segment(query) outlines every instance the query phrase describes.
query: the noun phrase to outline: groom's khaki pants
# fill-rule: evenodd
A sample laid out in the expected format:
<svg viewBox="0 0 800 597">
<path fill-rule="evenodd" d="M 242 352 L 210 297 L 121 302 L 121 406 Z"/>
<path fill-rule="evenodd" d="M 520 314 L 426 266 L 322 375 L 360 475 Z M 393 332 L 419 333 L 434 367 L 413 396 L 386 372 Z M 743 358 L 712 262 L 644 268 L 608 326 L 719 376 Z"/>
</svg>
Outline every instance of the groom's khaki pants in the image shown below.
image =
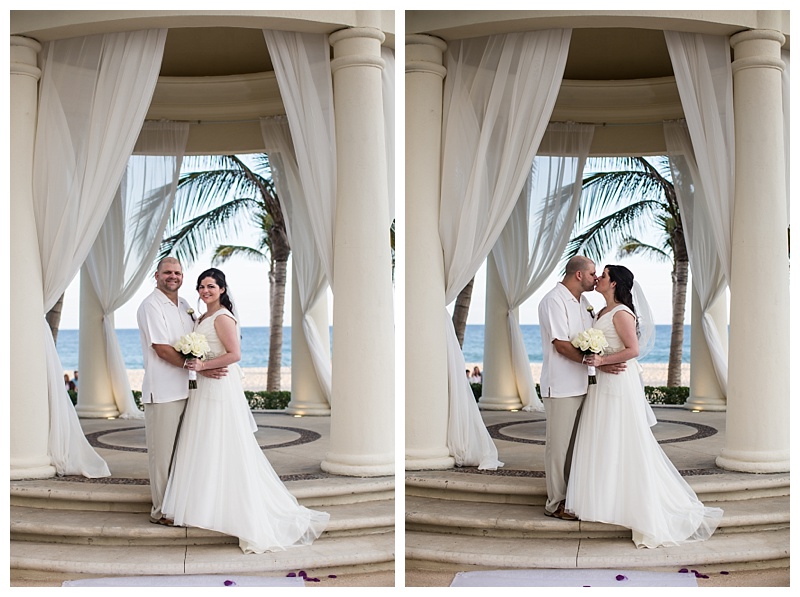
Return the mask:
<svg viewBox="0 0 800 597">
<path fill-rule="evenodd" d="M 151 517 L 156 520 L 162 518 L 162 506 L 175 448 L 187 399 L 163 403 L 145 403 L 145 425 L 152 504 Z"/>
<path fill-rule="evenodd" d="M 566 498 L 566 490 L 571 466 L 573 446 L 583 403 L 585 395 L 580 396 L 551 398 L 545 397 L 543 401 L 546 413 L 546 430 L 545 469 L 547 494 L 546 511 L 553 513 L 557 508 L 559 503 Z"/>
</svg>

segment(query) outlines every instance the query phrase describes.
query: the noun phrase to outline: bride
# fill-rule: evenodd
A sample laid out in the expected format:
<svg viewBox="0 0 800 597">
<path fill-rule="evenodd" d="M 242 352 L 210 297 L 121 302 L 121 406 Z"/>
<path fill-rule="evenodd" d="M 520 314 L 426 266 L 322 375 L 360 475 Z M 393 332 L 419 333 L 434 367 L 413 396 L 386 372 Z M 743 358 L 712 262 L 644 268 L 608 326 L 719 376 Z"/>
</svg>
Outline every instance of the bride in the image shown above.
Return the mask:
<svg viewBox="0 0 800 597">
<path fill-rule="evenodd" d="M 207 309 L 196 325 L 195 331 L 206 336 L 210 350 L 203 360 L 188 360 L 185 366 L 192 370 L 221 367 L 229 367 L 229 375 L 216 380 L 198 375 L 196 392 L 189 399 L 181 427 L 163 505 L 164 516 L 174 519 L 174 525 L 200 527 L 239 537 L 239 547 L 246 553 L 260 553 L 311 544 L 325 529 L 330 515 L 301 506 L 284 485 L 262 452 L 253 434 L 258 429 L 242 390 L 240 360 L 240 334 L 223 272 L 212 267 L 198 277 L 197 290 Z"/>
<path fill-rule="evenodd" d="M 603 331 L 609 344 L 605 354 L 586 357 L 586 364 L 596 366 L 626 362 L 628 367 L 616 376 L 597 370 L 597 383 L 589 386 L 575 441 L 570 481 L 568 485 L 565 509 L 584 521 L 595 521 L 619 525 L 632 529 L 632 538 L 637 547 L 671 546 L 708 539 L 718 526 L 723 514 L 722 509 L 705 507 L 662 450 L 651 431 L 650 407 L 644 396 L 638 361 L 640 339 L 637 311 L 634 305 L 634 292 L 640 310 L 648 308 L 631 272 L 623 266 L 608 265 L 598 280 L 596 289 L 606 299 L 606 306 L 598 315 L 593 327 Z"/>
</svg>

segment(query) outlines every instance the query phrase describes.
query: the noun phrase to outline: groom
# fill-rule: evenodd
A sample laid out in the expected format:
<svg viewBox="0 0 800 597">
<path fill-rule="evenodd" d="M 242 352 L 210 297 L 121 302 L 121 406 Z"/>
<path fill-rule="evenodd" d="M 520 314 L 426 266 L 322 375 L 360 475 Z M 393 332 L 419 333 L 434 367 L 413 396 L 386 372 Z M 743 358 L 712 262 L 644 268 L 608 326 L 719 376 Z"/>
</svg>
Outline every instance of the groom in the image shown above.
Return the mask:
<svg viewBox="0 0 800 597">
<path fill-rule="evenodd" d="M 189 373 L 184 367 L 186 358 L 172 347 L 184 335 L 192 332 L 194 328 L 194 312 L 186 301 L 177 295 L 183 281 L 183 274 L 180 262 L 171 256 L 159 261 L 155 275 L 156 288 L 141 304 L 137 312 L 137 317 L 145 371 L 142 388 L 142 400 L 145 410 L 145 424 L 152 503 L 150 522 L 171 526 L 172 521 L 164 517 L 161 510 L 173 453 L 189 392 Z M 225 368 L 201 371 L 202 375 L 218 378 L 226 374 Z"/>
<path fill-rule="evenodd" d="M 544 296 L 539 305 L 538 312 L 543 354 L 543 362 L 540 383 L 540 389 L 546 413 L 545 475 L 548 498 L 545 507 L 545 515 L 566 520 L 576 520 L 575 516 L 564 511 L 564 507 L 572 457 L 572 449 L 583 403 L 588 387 L 588 369 L 583 363 L 584 356 L 570 341 L 579 333 L 593 326 L 593 307 L 582 294 L 593 290 L 597 280 L 596 267 L 593 261 L 579 254 L 568 261 L 563 280 Z M 613 374 L 625 368 L 613 365 L 602 369 Z"/>
</svg>

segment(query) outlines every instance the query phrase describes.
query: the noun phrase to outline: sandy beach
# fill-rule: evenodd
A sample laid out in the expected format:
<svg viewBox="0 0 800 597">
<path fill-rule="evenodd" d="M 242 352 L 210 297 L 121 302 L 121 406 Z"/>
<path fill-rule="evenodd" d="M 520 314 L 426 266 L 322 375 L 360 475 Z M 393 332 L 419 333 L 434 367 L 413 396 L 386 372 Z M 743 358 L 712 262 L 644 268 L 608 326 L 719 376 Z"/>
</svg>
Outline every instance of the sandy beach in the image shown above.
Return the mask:
<svg viewBox="0 0 800 597">
<path fill-rule="evenodd" d="M 249 368 L 244 370 L 245 374 L 243 382 L 245 390 L 259 391 L 266 390 L 267 368 Z M 666 385 L 667 372 L 668 364 L 643 364 L 645 385 L 658 386 Z M 128 370 L 129 381 L 132 389 L 140 392 L 144 370 Z M 291 390 L 291 367 L 283 367 L 281 373 L 281 390 Z M 689 364 L 683 364 L 682 371 L 682 386 L 689 386 Z M 538 384 L 541 372 L 541 363 L 532 363 L 531 368 L 534 379 Z M 468 363 L 467 366 L 470 370 L 476 365 L 483 369 L 482 363 Z"/>
</svg>

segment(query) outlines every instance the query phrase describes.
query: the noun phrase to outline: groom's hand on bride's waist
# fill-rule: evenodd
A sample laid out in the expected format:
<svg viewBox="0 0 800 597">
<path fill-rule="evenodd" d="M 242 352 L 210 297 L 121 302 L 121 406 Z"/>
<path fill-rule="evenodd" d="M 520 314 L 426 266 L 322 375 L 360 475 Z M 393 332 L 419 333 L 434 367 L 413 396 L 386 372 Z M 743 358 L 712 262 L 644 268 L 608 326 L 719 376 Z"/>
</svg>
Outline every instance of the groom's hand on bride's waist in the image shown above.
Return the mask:
<svg viewBox="0 0 800 597">
<path fill-rule="evenodd" d="M 598 367 L 603 372 L 612 374 L 616 374 L 620 373 L 626 369 L 626 363 L 618 363 L 614 364 L 602 365 Z"/>
<path fill-rule="evenodd" d="M 227 367 L 218 367 L 220 368 L 208 369 L 198 371 L 199 374 L 209 378 L 219 379 L 227 375 L 228 370 Z"/>
</svg>

